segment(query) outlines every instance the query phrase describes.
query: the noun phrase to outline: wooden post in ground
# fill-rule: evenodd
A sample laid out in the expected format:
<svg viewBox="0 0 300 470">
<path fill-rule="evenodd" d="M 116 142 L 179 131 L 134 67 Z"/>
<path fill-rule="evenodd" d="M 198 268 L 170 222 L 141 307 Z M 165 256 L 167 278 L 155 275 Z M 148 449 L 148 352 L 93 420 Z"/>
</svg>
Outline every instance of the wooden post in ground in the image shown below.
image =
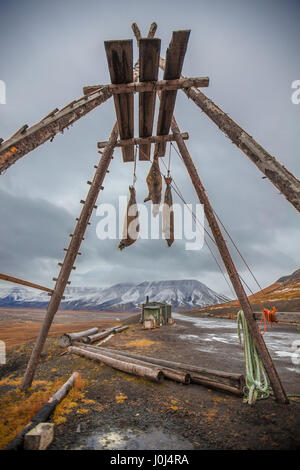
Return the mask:
<svg viewBox="0 0 300 470">
<path fill-rule="evenodd" d="M 259 331 L 251 305 L 246 294 L 235 266 L 223 236 L 206 192 L 184 141 L 181 137 L 179 128 L 173 115 L 171 128 L 175 136 L 177 145 L 196 192 L 199 199 L 200 203 L 204 205 L 204 211 L 211 230 L 215 239 L 219 252 L 227 271 L 234 289 L 244 312 L 247 322 L 250 331 L 258 352 L 270 381 L 276 400 L 282 403 L 289 403 L 288 399 L 282 385 L 268 350 L 262 336 Z"/>
<path fill-rule="evenodd" d="M 110 163 L 117 140 L 118 136 L 118 128 L 117 123 L 115 123 L 108 142 L 104 150 L 98 166 L 95 173 L 94 178 L 89 190 L 80 215 L 76 224 L 63 262 L 58 277 L 55 287 L 48 306 L 45 318 L 34 347 L 21 385 L 22 390 L 28 389 L 31 385 L 39 359 L 41 353 L 54 317 L 58 309 L 66 286 L 70 275 L 88 224 L 97 199 Z"/>
<path fill-rule="evenodd" d="M 258 168 L 300 213 L 300 181 L 274 157 L 270 154 L 236 123 L 220 108 L 202 92 L 194 86 L 183 90 L 189 98 L 193 100 L 198 107 L 209 116 L 216 125 L 226 134 L 235 145 L 243 151 Z M 160 67 L 163 71 L 165 67 L 165 60 L 160 57 Z"/>
</svg>

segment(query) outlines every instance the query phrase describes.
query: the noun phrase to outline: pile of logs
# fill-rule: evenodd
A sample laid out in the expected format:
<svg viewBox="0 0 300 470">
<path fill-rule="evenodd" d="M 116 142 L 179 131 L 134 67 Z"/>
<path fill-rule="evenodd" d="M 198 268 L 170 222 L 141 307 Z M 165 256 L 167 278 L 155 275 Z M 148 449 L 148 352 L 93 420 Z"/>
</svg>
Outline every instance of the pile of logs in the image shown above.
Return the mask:
<svg viewBox="0 0 300 470">
<path fill-rule="evenodd" d="M 68 352 L 76 354 L 105 364 L 116 369 L 132 374 L 143 377 L 155 382 L 160 382 L 165 378 L 184 384 L 194 383 L 199 384 L 215 389 L 227 392 L 232 393 L 238 396 L 243 396 L 243 391 L 245 384 L 244 375 L 201 368 L 190 364 L 181 363 L 120 351 L 76 342 L 68 348 Z"/>
<path fill-rule="evenodd" d="M 99 332 L 99 329 L 97 327 L 87 330 L 79 332 L 73 333 L 65 333 L 60 337 L 59 342 L 60 347 L 67 347 L 72 345 L 74 341 L 78 341 L 89 344 L 100 340 L 105 338 L 111 334 L 121 332 L 129 328 L 127 325 L 123 326 L 118 325 L 111 328 L 106 329 Z"/>
</svg>

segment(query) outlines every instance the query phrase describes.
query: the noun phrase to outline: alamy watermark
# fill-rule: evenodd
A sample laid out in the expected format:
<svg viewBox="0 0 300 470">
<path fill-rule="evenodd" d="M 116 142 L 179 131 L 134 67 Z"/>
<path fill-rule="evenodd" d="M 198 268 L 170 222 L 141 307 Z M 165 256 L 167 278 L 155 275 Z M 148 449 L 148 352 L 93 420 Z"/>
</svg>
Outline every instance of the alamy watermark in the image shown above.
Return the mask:
<svg viewBox="0 0 300 470">
<path fill-rule="evenodd" d="M 300 80 L 294 80 L 292 83 L 291 88 L 296 90 L 292 93 L 291 97 L 291 100 L 293 104 L 299 104 L 300 102 Z"/>
<path fill-rule="evenodd" d="M 6 85 L 4 81 L 2 80 L 0 80 L 0 104 L 6 104 Z"/>
<path fill-rule="evenodd" d="M 96 215 L 101 218 L 96 227 L 96 232 L 97 236 L 100 240 L 109 239 L 115 240 L 122 239 L 125 233 L 129 235 L 131 239 L 135 240 L 139 239 L 148 240 L 168 239 L 173 231 L 171 227 L 171 211 L 173 211 L 174 223 L 174 240 L 185 240 L 185 250 L 199 250 L 203 247 L 204 241 L 204 212 L 202 204 L 187 204 L 183 206 L 175 203 L 170 207 L 166 204 L 156 205 L 153 211 L 153 205 L 137 204 L 130 206 L 128 213 L 130 222 L 127 227 L 126 207 L 127 208 L 127 196 L 119 196 L 119 204 L 117 209 L 113 204 L 101 204 L 97 209 Z M 159 215 L 153 217 L 153 212 Z"/>
</svg>

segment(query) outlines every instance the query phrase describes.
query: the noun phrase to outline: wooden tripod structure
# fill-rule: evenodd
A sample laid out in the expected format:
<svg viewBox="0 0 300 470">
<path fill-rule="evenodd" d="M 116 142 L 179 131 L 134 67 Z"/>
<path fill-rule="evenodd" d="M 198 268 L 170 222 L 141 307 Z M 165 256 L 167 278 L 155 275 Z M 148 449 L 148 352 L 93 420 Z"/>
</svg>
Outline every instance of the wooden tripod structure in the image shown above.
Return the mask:
<svg viewBox="0 0 300 470">
<path fill-rule="evenodd" d="M 21 387 L 24 390 L 30 387 L 45 342 L 54 317 L 59 307 L 77 256 L 87 227 L 98 197 L 112 158 L 115 147 L 121 147 L 124 162 L 134 162 L 134 145 L 139 145 L 139 160 L 150 160 L 151 147 L 154 143 L 156 156 L 164 157 L 166 148 L 166 142 L 175 140 L 199 200 L 204 206 L 205 214 L 220 254 L 244 313 L 253 339 L 269 379 L 276 399 L 283 404 L 289 402 L 262 336 L 259 331 L 253 311 L 223 236 L 214 212 L 189 152 L 185 142 L 188 138 L 188 133 L 181 133 L 173 113 L 178 89 L 182 89 L 256 165 L 298 211 L 300 211 L 300 181 L 283 166 L 198 89 L 209 85 L 208 77 L 185 78 L 181 73 L 190 31 L 174 31 L 165 59 L 160 57 L 160 39 L 154 38 L 157 26 L 152 22 L 147 38 L 143 38 L 135 22 L 132 26 L 139 48 L 139 60 L 133 66 L 133 40 L 105 41 L 105 47 L 111 80 L 111 84 L 105 86 L 99 85 L 85 87 L 83 97 L 69 104 L 60 110 L 56 109 L 43 118 L 40 122 L 30 127 L 25 125 L 6 141 L 0 140 L 0 172 L 7 169 L 20 158 L 53 137 L 74 122 L 111 97 L 114 99 L 117 120 L 113 127 L 108 141 L 97 143 L 101 156 L 92 181 L 88 181 L 90 187 L 79 217 L 76 221 L 63 262 L 59 263 L 60 271 L 53 290 L 35 284 L 30 287 L 46 289 L 51 297 L 48 305 L 46 315 L 28 363 Z M 139 92 L 139 138 L 134 138 L 134 92 Z M 157 94 L 160 100 L 156 136 L 153 135 L 154 115 Z M 159 66 L 164 72 L 163 80 L 158 81 L 158 72 Z M 13 282 L 17 278 L 1 277 Z"/>
</svg>

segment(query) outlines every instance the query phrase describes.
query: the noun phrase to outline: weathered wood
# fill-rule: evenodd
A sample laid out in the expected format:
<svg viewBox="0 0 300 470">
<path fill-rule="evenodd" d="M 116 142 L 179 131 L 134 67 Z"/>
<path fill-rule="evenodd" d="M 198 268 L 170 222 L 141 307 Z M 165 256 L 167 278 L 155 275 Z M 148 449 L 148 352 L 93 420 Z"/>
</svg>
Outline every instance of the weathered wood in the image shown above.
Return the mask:
<svg viewBox="0 0 300 470">
<path fill-rule="evenodd" d="M 159 80 L 155 79 L 142 82 L 135 81 L 131 83 L 123 84 L 95 85 L 83 87 L 83 93 L 88 96 L 90 93 L 94 93 L 99 90 L 105 88 L 114 95 L 116 94 L 129 93 L 140 93 L 149 92 L 154 93 L 155 91 L 168 90 L 176 90 L 184 88 L 190 88 L 191 86 L 200 87 L 209 87 L 209 77 L 191 77 L 187 78 L 181 78 L 173 80 Z M 143 41 L 148 41 L 148 39 L 143 39 Z"/>
<path fill-rule="evenodd" d="M 115 358 L 122 361 L 126 357 L 126 362 L 139 365 L 145 367 L 151 365 L 151 367 L 157 368 L 157 364 L 153 363 L 153 361 L 145 361 L 141 360 L 136 357 L 124 354 L 120 352 L 116 352 L 115 350 L 108 349 L 101 347 L 85 345 L 86 348 L 94 352 L 100 352 L 105 355 Z M 164 365 L 159 364 L 159 368 L 167 379 L 175 381 L 179 383 L 185 384 L 189 384 L 191 380 L 190 374 L 186 371 L 179 370 L 175 368 L 168 367 L 162 366 Z"/>
<path fill-rule="evenodd" d="M 108 336 L 111 333 L 116 331 L 116 330 L 121 327 L 116 326 L 104 330 L 98 333 L 98 332 L 94 334 L 87 334 L 82 336 L 81 338 L 81 342 L 86 344 L 93 343 Z"/>
<path fill-rule="evenodd" d="M 85 115 L 104 102 L 112 96 L 111 92 L 105 89 L 96 92 L 88 96 L 81 97 L 72 106 L 66 107 L 54 114 L 51 112 L 48 118 L 44 117 L 41 121 L 27 128 L 25 133 L 18 133 L 3 142 L 0 148 L 0 174 L 19 159 L 59 133 Z"/>
<path fill-rule="evenodd" d="M 46 450 L 52 442 L 54 438 L 54 423 L 40 423 L 24 435 L 24 450 Z"/>
<path fill-rule="evenodd" d="M 99 329 L 96 327 L 88 330 L 72 333 L 65 333 L 59 337 L 59 345 L 62 347 L 67 347 L 71 345 L 73 341 L 77 341 L 77 340 L 86 336 L 91 335 L 98 333 Z"/>
<path fill-rule="evenodd" d="M 251 305 L 244 289 L 237 271 L 223 236 L 214 212 L 189 152 L 184 141 L 180 137 L 180 131 L 174 116 L 172 119 L 171 128 L 176 138 L 176 142 L 187 170 L 200 202 L 204 207 L 204 211 L 211 230 L 215 240 L 221 257 L 225 266 L 238 299 L 245 315 L 249 329 L 258 352 L 270 381 L 275 396 L 277 400 L 283 403 L 289 403 L 289 402 L 268 350 L 258 328 Z"/>
<path fill-rule="evenodd" d="M 198 384 L 200 380 L 211 382 L 233 388 L 241 393 L 245 383 L 244 377 L 242 374 L 223 372 L 225 371 L 218 371 L 200 367 L 190 364 L 177 362 L 145 356 L 144 355 L 129 353 L 128 352 L 111 349 L 100 347 L 96 347 L 104 352 L 107 351 L 121 355 L 148 363 L 156 364 L 158 366 L 180 371 L 184 371 L 190 374 L 192 383 L 196 377 Z"/>
<path fill-rule="evenodd" d="M 129 145 L 146 145 L 150 143 L 175 141 L 175 138 L 173 134 L 168 134 L 170 135 L 155 136 L 151 136 L 146 138 L 136 138 L 124 140 L 120 140 L 116 143 L 116 147 L 121 147 Z M 106 147 L 107 141 L 102 141 L 104 142 L 98 142 L 97 145 L 99 149 Z M 185 132 L 181 134 L 181 135 L 184 140 L 188 140 L 190 135 L 186 132 Z"/>
<path fill-rule="evenodd" d="M 161 40 L 156 38 L 151 39 L 147 38 L 139 40 L 139 77 L 140 83 L 151 81 L 157 81 L 158 77 Z M 148 137 L 152 135 L 155 108 L 156 94 L 152 87 L 152 90 L 139 94 L 139 137 Z M 151 144 L 144 144 L 139 147 L 139 160 L 150 160 Z"/>
<path fill-rule="evenodd" d="M 17 278 L 4 274 L 0 273 L 0 280 L 4 280 L 10 282 L 26 286 L 33 288 L 51 293 L 53 293 L 53 290 L 49 288 L 27 281 Z"/>
<path fill-rule="evenodd" d="M 26 434 L 38 424 L 47 421 L 49 417 L 55 409 L 56 407 L 62 400 L 73 386 L 75 382 L 80 376 L 79 372 L 74 372 L 61 388 L 47 401 L 34 416 L 31 421 L 11 442 L 7 445 L 6 450 L 18 450 L 22 449 L 25 434 Z"/>
<path fill-rule="evenodd" d="M 166 54 L 166 59 L 163 79 L 167 80 L 180 78 L 184 59 L 187 47 L 190 31 L 174 31 L 172 37 L 169 47 Z M 176 90 L 172 91 L 162 91 L 157 126 L 157 135 L 161 135 L 168 134 L 169 132 L 177 94 Z M 155 147 L 158 152 L 158 156 L 164 156 L 166 148 L 166 144 L 159 144 Z"/>
<path fill-rule="evenodd" d="M 133 47 L 132 40 L 114 40 L 112 41 L 105 41 L 105 47 L 107 58 L 110 76 L 112 84 L 133 83 Z M 114 100 L 120 137 L 122 139 L 130 139 L 134 137 L 134 98 L 132 93 L 125 93 L 118 95 L 114 95 Z M 134 161 L 134 146 L 123 147 L 122 149 L 123 161 Z"/>
<path fill-rule="evenodd" d="M 155 382 L 161 382 L 163 379 L 163 375 L 162 371 L 157 368 L 145 367 L 124 361 L 121 361 L 114 358 L 101 353 L 102 352 L 93 352 L 83 347 L 79 348 L 79 347 L 70 346 L 67 350 L 71 353 L 74 353 L 87 358 L 101 362 L 109 366 L 122 371 L 135 375 L 139 376 L 144 377 Z"/>
<path fill-rule="evenodd" d="M 38 362 L 51 325 L 54 317 L 59 307 L 66 286 L 69 278 L 81 244 L 95 204 L 112 158 L 115 146 L 118 136 L 118 125 L 115 123 L 107 145 L 104 150 L 96 170 L 92 184 L 89 186 L 89 190 L 76 225 L 63 261 L 53 293 L 49 302 L 44 320 L 34 347 L 21 385 L 21 390 L 26 390 L 31 385 Z"/>
</svg>

